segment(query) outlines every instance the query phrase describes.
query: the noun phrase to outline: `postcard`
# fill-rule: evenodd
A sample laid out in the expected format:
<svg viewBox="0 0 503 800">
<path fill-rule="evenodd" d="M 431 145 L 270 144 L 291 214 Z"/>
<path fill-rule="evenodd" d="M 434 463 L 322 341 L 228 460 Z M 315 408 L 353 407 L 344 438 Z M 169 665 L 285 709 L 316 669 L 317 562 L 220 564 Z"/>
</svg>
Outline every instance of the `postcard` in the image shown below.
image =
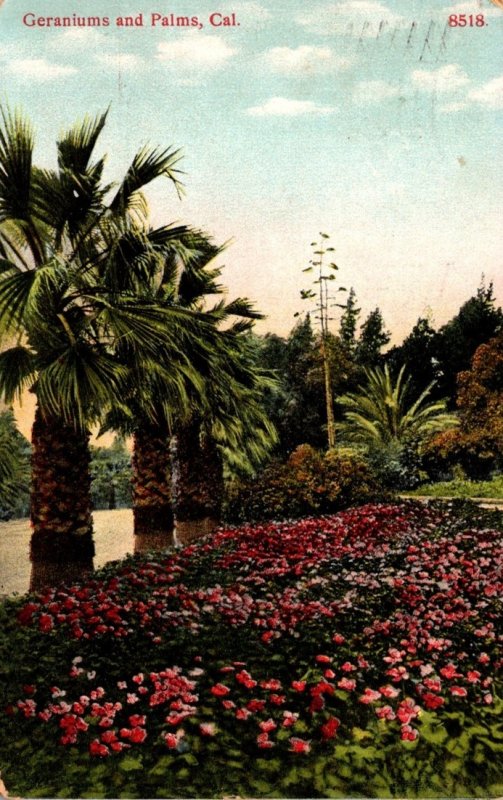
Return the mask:
<svg viewBox="0 0 503 800">
<path fill-rule="evenodd" d="M 502 794 L 500 702 L 497 683 L 497 537 L 501 533 L 503 268 L 500 260 L 503 0 L 175 0 L 0 0 L 0 614 L 0 669 L 6 674 L 0 709 L 0 796 L 69 797 L 495 797 Z M 468 510 L 450 502 L 457 495 L 476 501 Z"/>
</svg>

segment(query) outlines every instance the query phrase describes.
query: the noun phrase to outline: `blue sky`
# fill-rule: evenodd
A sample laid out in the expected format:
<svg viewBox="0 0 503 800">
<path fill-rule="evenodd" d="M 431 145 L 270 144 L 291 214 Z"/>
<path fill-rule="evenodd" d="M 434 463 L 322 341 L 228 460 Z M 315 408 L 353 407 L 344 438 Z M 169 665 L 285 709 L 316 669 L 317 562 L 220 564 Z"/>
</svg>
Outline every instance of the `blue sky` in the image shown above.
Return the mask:
<svg viewBox="0 0 503 800">
<path fill-rule="evenodd" d="M 259 329 L 287 333 L 302 305 L 299 296 L 312 242 L 321 230 L 330 233 L 342 285 L 355 287 L 363 317 L 378 304 L 395 341 L 402 339 L 420 315 L 429 314 L 436 326 L 446 322 L 478 287 L 482 273 L 495 283 L 497 296 L 503 297 L 500 237 L 501 220 L 501 122 L 503 106 L 502 10 L 489 0 L 448 1 L 444 0 L 337 0 L 306 3 L 295 0 L 237 0 L 221 6 L 207 0 L 178 0 L 172 5 L 140 0 L 89 0 L 73 4 L 63 0 L 0 0 L 0 101 L 25 109 L 37 129 L 37 160 L 48 165 L 54 162 L 54 143 L 60 131 L 87 113 L 98 113 L 111 104 L 103 145 L 111 179 L 122 174 L 137 147 L 146 142 L 183 148 L 186 195 L 181 203 L 167 184 L 156 184 L 148 195 L 155 221 L 187 221 L 211 232 L 219 242 L 233 240 L 223 260 L 230 295 L 248 295 L 268 317 Z M 109 27 L 32 27 L 22 24 L 26 13 L 32 18 L 69 15 L 110 17 Z M 151 26 L 151 13 L 197 16 L 203 27 L 195 29 Z M 448 27 L 450 14 L 484 15 L 484 26 Z M 212 12 L 235 16 L 240 26 L 212 27 L 207 20 Z M 117 28 L 116 16 L 143 14 L 143 27 Z"/>
</svg>

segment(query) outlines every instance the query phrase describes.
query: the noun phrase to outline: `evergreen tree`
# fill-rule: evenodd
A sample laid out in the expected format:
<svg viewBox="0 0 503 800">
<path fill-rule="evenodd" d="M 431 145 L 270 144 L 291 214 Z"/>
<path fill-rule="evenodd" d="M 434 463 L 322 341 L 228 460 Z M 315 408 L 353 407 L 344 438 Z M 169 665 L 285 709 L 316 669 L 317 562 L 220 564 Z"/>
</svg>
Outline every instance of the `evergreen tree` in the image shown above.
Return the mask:
<svg viewBox="0 0 503 800">
<path fill-rule="evenodd" d="M 358 364 L 365 368 L 373 368 L 381 365 L 383 360 L 382 349 L 390 340 L 390 333 L 386 331 L 382 314 L 379 308 L 370 312 L 360 329 L 360 334 L 355 351 L 355 357 Z"/>
<path fill-rule="evenodd" d="M 419 318 L 410 333 L 400 346 L 393 347 L 384 357 L 393 374 L 397 374 L 403 365 L 410 376 L 410 391 L 412 396 L 418 396 L 428 385 L 433 384 L 430 396 L 433 400 L 441 397 L 436 383 L 440 375 L 439 365 L 440 355 L 440 347 L 439 336 L 426 318 Z"/>
<path fill-rule="evenodd" d="M 353 287 L 350 288 L 346 304 L 341 317 L 339 328 L 339 337 L 350 353 L 353 353 L 356 345 L 356 332 L 358 319 L 361 309 L 356 306 L 356 295 Z"/>
</svg>

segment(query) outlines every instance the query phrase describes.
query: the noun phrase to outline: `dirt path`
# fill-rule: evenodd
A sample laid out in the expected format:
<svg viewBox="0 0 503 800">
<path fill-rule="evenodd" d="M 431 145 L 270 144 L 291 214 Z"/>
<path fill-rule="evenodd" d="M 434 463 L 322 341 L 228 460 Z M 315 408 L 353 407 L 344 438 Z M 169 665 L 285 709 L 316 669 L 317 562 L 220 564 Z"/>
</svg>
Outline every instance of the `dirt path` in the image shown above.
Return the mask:
<svg viewBox="0 0 503 800">
<path fill-rule="evenodd" d="M 16 593 L 24 593 L 28 591 L 31 566 L 29 560 L 30 522 L 26 519 L 0 522 L 0 596 Z M 106 562 L 119 559 L 134 551 L 133 530 L 133 519 L 131 509 L 120 509 L 112 511 L 98 511 L 94 513 L 94 535 L 96 551 L 95 567 L 103 566 Z"/>
</svg>

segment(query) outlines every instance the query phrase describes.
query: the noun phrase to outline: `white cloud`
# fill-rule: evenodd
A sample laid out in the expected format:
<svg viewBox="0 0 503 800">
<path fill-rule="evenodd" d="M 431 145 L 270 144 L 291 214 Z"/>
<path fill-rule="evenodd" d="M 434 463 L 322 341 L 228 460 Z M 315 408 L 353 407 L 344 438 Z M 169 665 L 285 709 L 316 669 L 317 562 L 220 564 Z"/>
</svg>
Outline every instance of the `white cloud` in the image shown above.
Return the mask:
<svg viewBox="0 0 503 800">
<path fill-rule="evenodd" d="M 357 103 L 377 103 L 383 100 L 399 96 L 401 92 L 400 87 L 388 83 L 382 80 L 373 80 L 358 83 L 354 90 L 354 98 Z"/>
<path fill-rule="evenodd" d="M 318 33 L 330 35 L 336 33 L 357 36 L 375 36 L 379 29 L 399 26 L 405 24 L 406 20 L 393 12 L 384 4 L 376 0 L 340 0 L 340 2 L 317 6 L 296 15 L 295 20 L 298 24 Z"/>
<path fill-rule="evenodd" d="M 238 51 L 229 45 L 222 37 L 190 32 L 172 42 L 161 42 L 158 46 L 157 58 L 165 65 L 184 69 L 191 68 L 216 69 L 222 68 Z"/>
<path fill-rule="evenodd" d="M 126 53 L 102 53 L 96 55 L 96 60 L 109 67 L 123 71 L 136 70 L 143 66 L 144 62 L 139 57 L 134 54 Z"/>
<path fill-rule="evenodd" d="M 66 52 L 82 51 L 99 46 L 103 46 L 105 43 L 110 44 L 112 38 L 110 34 L 105 34 L 93 28 L 71 28 L 62 32 L 56 37 L 50 40 L 52 49 L 62 52 Z"/>
<path fill-rule="evenodd" d="M 323 106 L 311 101 L 294 100 L 281 97 L 272 97 L 260 106 L 252 107 L 247 109 L 247 114 L 254 116 L 302 116 L 309 115 L 322 116 L 331 114 L 335 112 L 336 108 L 332 106 Z"/>
<path fill-rule="evenodd" d="M 7 64 L 7 69 L 10 73 L 31 81 L 43 82 L 63 77 L 77 73 L 78 70 L 74 67 L 55 64 L 49 62 L 42 58 L 28 58 L 13 60 Z"/>
<path fill-rule="evenodd" d="M 495 109 L 503 108 L 503 76 L 490 80 L 491 81 L 476 89 L 472 89 L 468 94 L 468 99 L 478 103 L 488 108 Z"/>
<path fill-rule="evenodd" d="M 463 110 L 468 107 L 468 103 L 465 101 L 453 101 L 444 105 L 439 108 L 442 113 L 456 113 Z"/>
<path fill-rule="evenodd" d="M 456 64 L 448 64 L 436 70 L 416 70 L 412 72 L 411 79 L 414 86 L 420 90 L 440 92 L 451 92 L 469 83 L 469 78 L 462 68 Z"/>
<path fill-rule="evenodd" d="M 343 70 L 351 66 L 355 60 L 336 55 L 329 46 L 315 46 L 303 45 L 296 48 L 282 47 L 276 47 L 271 49 L 264 54 L 264 61 L 269 68 L 276 72 L 287 74 L 295 73 L 308 75 Z"/>
</svg>

